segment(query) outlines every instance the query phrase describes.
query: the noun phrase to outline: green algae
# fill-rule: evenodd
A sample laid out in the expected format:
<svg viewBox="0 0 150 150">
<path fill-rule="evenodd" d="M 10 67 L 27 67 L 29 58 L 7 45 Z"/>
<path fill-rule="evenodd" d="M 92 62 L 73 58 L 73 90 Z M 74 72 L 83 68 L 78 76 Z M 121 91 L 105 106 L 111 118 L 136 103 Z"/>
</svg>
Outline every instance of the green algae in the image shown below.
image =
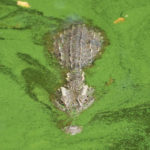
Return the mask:
<svg viewBox="0 0 150 150">
<path fill-rule="evenodd" d="M 145 150 L 150 149 L 150 130 L 149 126 L 150 122 L 149 116 L 150 110 L 149 92 L 150 88 L 150 72 L 149 67 L 150 63 L 149 40 L 150 34 L 149 29 L 150 15 L 150 2 L 147 0 L 125 0 L 96 0 L 72 1 L 66 0 L 62 1 L 58 0 L 28 0 L 32 8 L 27 9 L 16 6 L 15 2 L 11 0 L 0 0 L 0 149 L 5 150 L 11 149 L 18 150 L 30 150 L 34 149 L 39 150 L 49 150 L 53 149 L 60 150 L 117 150 Z M 102 57 L 96 60 L 91 68 L 86 69 L 86 82 L 91 86 L 95 88 L 95 93 L 96 101 L 91 107 L 72 120 L 64 113 L 56 109 L 52 104 L 50 98 L 55 91 L 64 81 L 63 71 L 57 63 L 56 59 L 46 51 L 44 35 L 47 33 L 53 33 L 57 28 L 61 28 L 64 22 L 69 23 L 73 21 L 72 20 L 86 18 L 92 21 L 93 25 L 103 29 L 105 31 L 110 42 L 110 45 L 106 47 Z M 75 136 L 66 135 L 59 129 L 64 126 L 71 123 L 75 125 L 79 125 L 83 126 L 83 132 Z M 117 24 L 112 23 L 120 16 L 124 16 L 128 13 L 128 17 L 123 23 Z M 112 78 L 115 81 L 108 85 L 105 84 Z"/>
</svg>

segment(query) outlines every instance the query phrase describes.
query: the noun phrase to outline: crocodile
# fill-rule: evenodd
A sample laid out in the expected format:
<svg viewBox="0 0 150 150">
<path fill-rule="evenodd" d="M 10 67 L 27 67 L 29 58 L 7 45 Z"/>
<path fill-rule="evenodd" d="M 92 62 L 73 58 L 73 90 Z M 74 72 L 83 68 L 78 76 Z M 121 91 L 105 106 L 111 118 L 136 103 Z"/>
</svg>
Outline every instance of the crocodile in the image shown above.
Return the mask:
<svg viewBox="0 0 150 150">
<path fill-rule="evenodd" d="M 67 83 L 62 87 L 60 87 L 57 91 L 57 96 L 55 102 L 56 107 L 63 111 L 70 113 L 73 112 L 79 113 L 84 110 L 91 106 L 94 101 L 93 92 L 94 92 L 94 88 L 90 87 L 84 83 L 85 79 L 85 74 L 83 70 L 84 68 L 89 66 L 91 65 L 98 54 L 101 54 L 104 37 L 103 37 L 101 32 L 100 31 L 96 31 L 85 24 L 74 24 L 53 36 L 53 43 L 54 53 L 58 59 L 61 66 L 65 67 L 69 71 L 66 76 Z"/>
</svg>

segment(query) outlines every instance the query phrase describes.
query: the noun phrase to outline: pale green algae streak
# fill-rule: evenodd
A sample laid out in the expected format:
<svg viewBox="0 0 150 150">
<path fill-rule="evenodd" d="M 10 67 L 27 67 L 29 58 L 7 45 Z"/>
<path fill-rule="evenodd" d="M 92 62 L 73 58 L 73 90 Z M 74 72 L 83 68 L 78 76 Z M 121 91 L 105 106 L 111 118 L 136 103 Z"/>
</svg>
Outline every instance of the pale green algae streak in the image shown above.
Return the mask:
<svg viewBox="0 0 150 150">
<path fill-rule="evenodd" d="M 49 1 L 45 0 L 30 0 L 31 9 L 25 9 L 16 7 L 16 1 L 0 0 L 0 93 L 0 149 L 5 150 L 11 149 L 20 150 L 39 150 L 46 149 L 65 150 L 69 149 L 76 150 L 78 149 L 83 150 L 126 150 L 130 149 L 137 150 L 146 150 L 150 149 L 150 130 L 149 126 L 150 122 L 150 104 L 149 99 L 150 95 L 149 91 L 150 87 L 150 72 L 149 67 L 150 63 L 149 58 L 150 54 L 149 49 L 150 46 L 149 41 L 149 18 L 150 2 L 147 0 L 118 0 L 97 0 L 71 1 L 67 0 L 60 3 L 60 0 L 53 0 Z M 109 38 L 111 44 L 107 48 L 101 59 L 97 59 L 93 66 L 85 71 L 87 84 L 95 88 L 95 94 L 96 100 L 92 106 L 72 121 L 61 112 L 57 111 L 49 101 L 49 96 L 64 83 L 62 77 L 63 71 L 58 67 L 57 60 L 52 56 L 48 55 L 43 52 L 43 35 L 49 31 L 50 32 L 59 27 L 65 18 L 72 15 L 76 18 L 82 16 L 92 20 L 95 25 L 105 30 Z M 75 125 L 81 125 L 84 129 L 82 133 L 72 137 L 64 134 L 57 126 L 61 127 L 71 122 Z M 113 22 L 121 15 L 128 15 L 124 23 L 114 25 Z M 114 82 L 108 86 L 108 81 L 112 78 Z"/>
</svg>

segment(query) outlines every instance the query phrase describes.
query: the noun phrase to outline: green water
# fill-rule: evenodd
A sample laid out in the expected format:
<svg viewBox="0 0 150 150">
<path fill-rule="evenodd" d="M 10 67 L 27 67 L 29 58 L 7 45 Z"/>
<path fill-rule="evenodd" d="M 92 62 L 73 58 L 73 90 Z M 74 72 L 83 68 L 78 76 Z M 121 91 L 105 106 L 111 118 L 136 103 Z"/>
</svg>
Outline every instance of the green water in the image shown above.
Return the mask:
<svg viewBox="0 0 150 150">
<path fill-rule="evenodd" d="M 28 9 L 15 6 L 16 2 L 11 0 L 0 0 L 0 150 L 150 150 L 150 68 L 150 43 L 149 45 L 150 37 L 150 0 L 81 0 L 27 0 L 32 7 Z M 63 113 L 55 109 L 51 102 L 53 94 L 64 81 L 64 72 L 59 66 L 56 59 L 46 50 L 51 49 L 50 44 L 50 36 L 54 30 L 62 27 L 65 21 L 66 24 L 74 19 L 82 19 L 82 18 L 91 20 L 94 25 L 103 29 L 106 33 L 110 43 L 106 48 L 101 58 L 96 60 L 93 66 L 86 70 L 86 82 L 91 86 L 95 88 L 95 95 L 96 99 L 93 105 L 88 109 L 73 119 L 72 124 L 83 126 L 83 132 L 74 136 L 67 135 L 59 129 L 63 126 L 70 122 L 69 118 Z M 128 15 L 124 22 L 117 24 L 112 23 L 119 17 Z M 113 83 L 109 83 L 110 79 L 112 79 Z M 46 45 L 45 41 L 49 42 Z"/>
</svg>

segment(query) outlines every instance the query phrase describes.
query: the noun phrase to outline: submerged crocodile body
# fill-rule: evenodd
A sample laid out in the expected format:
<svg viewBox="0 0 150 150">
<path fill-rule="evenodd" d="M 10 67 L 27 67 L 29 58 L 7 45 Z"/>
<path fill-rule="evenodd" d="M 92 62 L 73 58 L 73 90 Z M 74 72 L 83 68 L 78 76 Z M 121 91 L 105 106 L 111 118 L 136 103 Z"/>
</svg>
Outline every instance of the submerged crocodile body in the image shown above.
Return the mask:
<svg viewBox="0 0 150 150">
<path fill-rule="evenodd" d="M 85 85 L 84 80 L 84 73 L 82 69 L 85 67 L 91 65 L 94 60 L 97 54 L 101 52 L 102 45 L 103 41 L 103 37 L 100 32 L 97 32 L 92 29 L 91 29 L 84 24 L 76 24 L 71 26 L 71 27 L 56 35 L 53 40 L 54 40 L 53 46 L 54 48 L 54 52 L 57 57 L 58 58 L 61 65 L 69 70 L 69 71 L 66 78 L 67 80 L 67 84 L 60 88 L 57 92 L 57 97 L 55 101 L 56 106 L 61 110 L 66 112 L 70 112 L 74 111 L 78 113 L 89 107 L 94 101 L 94 99 L 92 95 L 94 91 L 93 87 L 88 87 L 88 85 Z"/>
</svg>

